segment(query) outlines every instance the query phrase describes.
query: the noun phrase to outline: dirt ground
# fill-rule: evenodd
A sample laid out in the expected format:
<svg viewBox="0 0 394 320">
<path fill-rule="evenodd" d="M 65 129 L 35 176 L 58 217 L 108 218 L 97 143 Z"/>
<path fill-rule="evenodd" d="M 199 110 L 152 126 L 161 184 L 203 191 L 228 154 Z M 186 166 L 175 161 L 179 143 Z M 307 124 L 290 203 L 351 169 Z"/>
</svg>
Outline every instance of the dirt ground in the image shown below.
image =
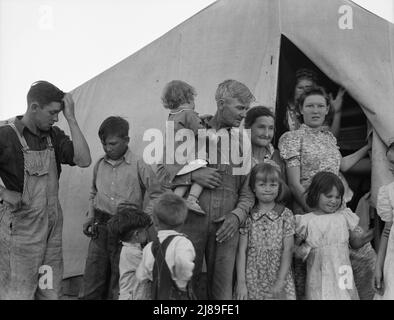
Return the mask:
<svg viewBox="0 0 394 320">
<path fill-rule="evenodd" d="M 81 294 L 82 282 L 83 277 L 82 276 L 78 276 L 76 277 L 68 278 L 63 281 L 63 295 L 60 300 L 78 300 Z M 201 298 L 199 299 L 205 300 L 207 299 L 206 294 L 206 273 L 202 273 L 201 278 L 199 282 L 199 286 L 197 290 L 197 296 Z"/>
</svg>

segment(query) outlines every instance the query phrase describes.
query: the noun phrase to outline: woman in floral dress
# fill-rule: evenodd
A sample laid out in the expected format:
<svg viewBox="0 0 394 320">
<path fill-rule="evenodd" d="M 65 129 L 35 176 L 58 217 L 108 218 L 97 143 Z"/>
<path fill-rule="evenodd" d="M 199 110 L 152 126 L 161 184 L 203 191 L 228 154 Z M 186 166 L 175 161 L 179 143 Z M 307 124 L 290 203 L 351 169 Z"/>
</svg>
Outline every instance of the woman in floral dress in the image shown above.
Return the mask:
<svg viewBox="0 0 394 320">
<path fill-rule="evenodd" d="M 354 153 L 346 157 L 342 157 L 339 151 L 336 138 L 334 136 L 324 124 L 325 119 L 328 114 L 330 106 L 328 97 L 323 88 L 319 87 L 315 87 L 304 92 L 299 99 L 299 109 L 303 122 L 298 130 L 290 131 L 283 134 L 279 141 L 279 147 L 280 153 L 286 164 L 286 173 L 289 186 L 295 200 L 293 206 L 293 212 L 296 214 L 302 214 L 313 211 L 307 205 L 305 201 L 305 191 L 309 186 L 314 175 L 321 171 L 327 171 L 339 175 L 339 170 L 345 172 L 367 155 L 370 146 L 365 146 Z M 295 278 L 297 294 L 297 299 L 303 299 L 305 290 L 305 274 L 306 270 L 305 265 L 301 260 L 295 259 L 294 263 L 295 271 Z"/>
</svg>

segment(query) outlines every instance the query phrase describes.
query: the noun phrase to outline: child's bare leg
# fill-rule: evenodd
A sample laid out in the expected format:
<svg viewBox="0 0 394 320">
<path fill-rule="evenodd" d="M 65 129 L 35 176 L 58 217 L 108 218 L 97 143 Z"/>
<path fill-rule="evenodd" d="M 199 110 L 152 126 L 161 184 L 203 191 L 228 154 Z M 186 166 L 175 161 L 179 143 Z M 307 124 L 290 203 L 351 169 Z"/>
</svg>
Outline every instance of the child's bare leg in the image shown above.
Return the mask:
<svg viewBox="0 0 394 320">
<path fill-rule="evenodd" d="M 188 199 L 192 199 L 193 201 L 198 200 L 203 190 L 203 187 L 200 185 L 196 183 L 193 183 L 191 187 L 190 186 L 190 190 L 189 194 Z"/>
<path fill-rule="evenodd" d="M 197 213 L 202 215 L 206 215 L 207 214 L 203 211 L 198 203 L 198 199 L 201 194 L 203 190 L 203 187 L 200 185 L 196 183 L 193 183 L 190 189 L 190 191 L 188 197 L 186 201 L 189 209 Z"/>
<path fill-rule="evenodd" d="M 189 187 L 190 186 L 179 186 L 175 188 L 174 191 L 175 194 L 181 197 L 183 197 L 187 191 Z"/>
</svg>

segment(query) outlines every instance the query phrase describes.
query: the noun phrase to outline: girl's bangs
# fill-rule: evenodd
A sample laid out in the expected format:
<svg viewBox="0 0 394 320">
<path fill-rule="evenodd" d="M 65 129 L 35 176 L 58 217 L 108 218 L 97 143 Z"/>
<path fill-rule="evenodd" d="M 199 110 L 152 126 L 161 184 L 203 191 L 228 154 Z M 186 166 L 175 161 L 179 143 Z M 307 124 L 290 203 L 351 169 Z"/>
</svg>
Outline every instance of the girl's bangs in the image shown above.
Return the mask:
<svg viewBox="0 0 394 320">
<path fill-rule="evenodd" d="M 259 181 L 263 181 L 264 183 L 271 182 L 279 182 L 280 180 L 279 174 L 275 168 L 265 168 L 265 170 L 261 170 L 257 173 L 256 178 L 256 182 Z"/>
</svg>

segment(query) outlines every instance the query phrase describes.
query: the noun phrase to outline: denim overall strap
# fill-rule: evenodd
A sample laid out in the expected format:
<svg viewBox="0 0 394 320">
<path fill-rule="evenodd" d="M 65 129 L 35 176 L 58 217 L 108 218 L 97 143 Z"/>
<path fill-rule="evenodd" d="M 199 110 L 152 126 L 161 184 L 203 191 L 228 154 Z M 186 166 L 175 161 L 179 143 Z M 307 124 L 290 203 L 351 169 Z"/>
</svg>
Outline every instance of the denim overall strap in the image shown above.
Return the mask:
<svg viewBox="0 0 394 320">
<path fill-rule="evenodd" d="M 23 151 L 25 151 L 29 150 L 29 148 L 25 139 L 23 135 L 22 136 L 16 127 L 15 124 L 11 122 L 11 123 L 8 124 L 14 131 L 16 134 L 23 148 Z"/>
<path fill-rule="evenodd" d="M 23 136 L 19 134 L 14 124 L 10 124 L 16 133 L 23 147 L 24 163 L 24 185 L 22 197 L 22 207 L 15 211 L 8 207 L 2 207 L 3 217 L 0 222 L 0 276 L 0 299 L 57 299 L 60 294 L 60 287 L 63 274 L 62 245 L 62 214 L 60 204 L 58 200 L 58 176 L 56 159 L 54 149 L 50 137 L 47 136 L 48 148 L 44 150 L 34 151 L 29 148 Z"/>
<path fill-rule="evenodd" d="M 175 282 L 172 278 L 170 270 L 165 259 L 166 252 L 169 244 L 177 235 L 169 235 L 161 244 L 157 238 L 153 243 L 151 249 L 155 260 L 153 268 L 153 280 L 151 288 L 152 288 L 152 300 L 189 300 L 194 299 L 194 294 L 189 284 L 186 291 L 181 291 Z"/>
</svg>

